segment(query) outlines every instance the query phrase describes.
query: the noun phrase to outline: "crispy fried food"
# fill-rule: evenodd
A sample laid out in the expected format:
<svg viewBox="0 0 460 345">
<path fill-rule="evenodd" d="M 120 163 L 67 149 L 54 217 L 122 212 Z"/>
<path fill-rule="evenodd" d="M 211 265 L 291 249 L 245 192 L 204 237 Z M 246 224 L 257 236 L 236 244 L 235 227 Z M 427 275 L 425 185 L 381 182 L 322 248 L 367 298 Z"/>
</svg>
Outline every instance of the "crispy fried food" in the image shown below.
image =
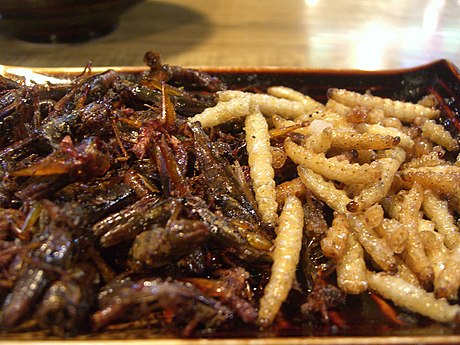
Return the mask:
<svg viewBox="0 0 460 345">
<path fill-rule="evenodd" d="M 197 121 L 200 122 L 203 128 L 213 127 L 226 122 L 240 118 L 245 117 L 249 112 L 250 98 L 248 94 L 240 91 L 223 91 L 219 93 L 219 100 L 216 106 L 211 108 L 207 108 L 202 112 L 190 118 L 188 121 L 192 123 Z"/>
<path fill-rule="evenodd" d="M 307 138 L 303 139 L 302 145 L 306 148 L 311 150 L 315 153 L 323 153 L 327 152 L 330 148 L 332 144 L 332 131 L 330 127 L 326 127 L 323 130 L 315 132 Z M 319 120 L 314 120 L 310 126 L 310 129 L 315 122 Z"/>
<path fill-rule="evenodd" d="M 402 123 L 398 118 L 392 117 L 384 117 L 381 122 L 381 123 L 384 127 L 391 128 L 402 129 L 404 125 Z"/>
<path fill-rule="evenodd" d="M 455 298 L 458 288 L 458 264 L 455 257 L 460 235 L 447 200 L 455 203 L 459 197 L 460 165 L 449 163 L 444 159 L 445 151 L 458 151 L 457 139 L 436 122 L 440 113 L 436 108 L 437 103 L 428 99 L 417 104 L 398 101 L 331 88 L 328 93 L 329 100 L 324 108 L 319 107 L 313 112 L 296 115 L 282 116 L 295 121 L 287 120 L 273 116 L 273 125 L 287 137 L 284 141 L 284 149 L 287 155 L 297 166 L 297 173 L 304 186 L 334 211 L 332 224 L 321 241 L 322 252 L 337 264 L 337 283 L 343 291 L 352 294 L 367 291 L 366 267 L 374 266 L 392 275 L 396 274 L 396 282 L 402 281 L 423 294 L 434 284 L 435 295 L 430 294 L 425 300 L 433 299 L 440 305 L 445 305 L 435 297 Z M 274 89 L 274 93 L 281 97 L 302 102 L 301 95 L 284 89 Z M 300 196 L 306 192 L 298 183 L 297 178 L 284 185 Z M 375 291 L 379 289 L 383 280 L 388 275 L 369 273 L 372 277 Z M 288 188 L 278 188 L 278 198 L 284 199 Z M 402 292 L 396 291 L 390 298 L 400 300 Z M 423 311 L 424 315 L 434 318 L 432 313 Z M 306 121 L 310 122 L 309 126 L 298 127 Z M 446 263 L 448 256 L 454 258 Z"/>
<path fill-rule="evenodd" d="M 408 233 L 402 224 L 397 220 L 393 218 L 384 218 L 381 224 L 374 228 L 377 234 L 385 239 L 386 242 L 393 252 L 397 254 L 401 254 L 405 250 L 406 246 L 406 242 L 408 237 Z"/>
<path fill-rule="evenodd" d="M 422 205 L 425 215 L 433 221 L 438 232 L 444 235 L 444 240 L 447 247 L 451 249 L 455 248 L 456 246 L 460 244 L 460 233 L 458 228 L 455 224 L 453 216 L 449 209 L 448 201 L 444 200 L 438 195 L 430 189 L 424 189 L 423 200 Z"/>
<path fill-rule="evenodd" d="M 294 196 L 287 197 L 287 199 L 283 209 L 279 218 L 279 225 L 277 229 L 277 236 L 275 240 L 275 247 L 273 253 L 273 262 L 270 279 L 264 290 L 264 293 L 260 301 L 259 313 L 258 316 L 259 324 L 266 327 L 272 323 L 282 304 L 286 298 L 290 290 L 295 277 L 296 268 L 299 260 L 301 247 L 304 221 L 304 216 L 301 201 Z"/>
<path fill-rule="evenodd" d="M 343 104 L 332 99 L 328 99 L 327 103 L 326 101 L 325 109 L 335 113 L 341 116 L 345 117 L 350 113 L 352 109 L 349 107 Z"/>
<path fill-rule="evenodd" d="M 417 182 L 425 188 L 434 190 L 438 193 L 448 195 L 452 194 L 460 188 L 460 166 L 448 165 L 441 165 L 437 166 L 431 166 L 425 167 L 404 169 L 398 173 L 403 181 L 413 184 Z"/>
<path fill-rule="evenodd" d="M 300 177 L 294 179 L 280 184 L 276 186 L 276 198 L 278 205 L 283 206 L 288 196 L 293 195 L 300 199 L 304 198 L 308 191 L 307 187 L 305 185 L 301 180 Z"/>
<path fill-rule="evenodd" d="M 458 141 L 452 137 L 449 131 L 444 128 L 443 125 L 439 124 L 432 120 L 426 120 L 420 127 L 422 130 L 422 134 L 433 142 L 443 147 L 449 151 L 458 151 L 459 147 Z"/>
<path fill-rule="evenodd" d="M 273 324 L 270 333 L 305 330 L 322 322 L 333 327 L 346 324 L 350 315 L 339 315 L 344 295 L 369 292 L 380 306 L 391 306 L 372 291 L 379 294 L 410 312 L 419 313 L 439 322 L 459 322 L 460 242 L 458 219 L 460 212 L 460 161 L 458 138 L 452 129 L 459 123 L 447 117 L 445 101 L 429 95 L 415 104 L 331 88 L 326 105 L 291 88 L 264 84 L 269 79 L 247 76 L 251 84 L 234 91 L 234 76 L 229 76 L 229 86 L 202 72 L 163 65 L 153 52 L 146 57 L 151 70 L 141 76 L 125 75 L 111 70 L 100 75 L 79 77 L 70 85 L 25 86 L 0 79 L 0 303 L 0 327 L 4 333 L 25 330 L 52 332 L 59 336 L 92 331 L 158 327 L 160 332 L 199 337 L 230 332 L 243 324 L 250 333 Z M 427 321 L 412 315 L 413 325 L 421 326 Z M 399 325 L 399 308 L 388 314 Z M 406 95 L 417 96 L 421 88 Z"/>
<path fill-rule="evenodd" d="M 437 100 L 435 95 L 431 94 L 429 94 L 424 96 L 417 102 L 417 103 L 427 107 L 431 107 L 434 108 L 438 106 L 439 104 Z"/>
<path fill-rule="evenodd" d="M 252 179 L 253 187 L 255 196 L 262 219 L 264 221 L 271 224 L 275 224 L 278 218 L 277 211 L 278 206 L 276 200 L 276 194 L 274 176 L 274 170 L 272 166 L 273 157 L 270 148 L 270 140 L 268 130 L 268 125 L 263 115 L 256 106 L 251 106 L 250 113 L 246 118 L 245 123 L 246 140 L 248 155 L 248 162 L 250 169 L 250 175 Z"/>
<path fill-rule="evenodd" d="M 251 103 L 257 105 L 262 113 L 266 116 L 279 115 L 287 119 L 293 119 L 305 113 L 305 105 L 301 102 L 280 98 L 265 94 L 251 94 L 250 97 Z"/>
<path fill-rule="evenodd" d="M 395 275 L 395 276 L 400 278 L 413 285 L 419 288 L 423 288 L 414 272 L 412 272 L 405 262 L 402 259 L 398 258 L 397 263 L 397 271 Z"/>
<path fill-rule="evenodd" d="M 425 249 L 418 230 L 418 224 L 420 220 L 420 212 L 419 214 L 423 199 L 423 192 L 422 188 L 419 184 L 415 184 L 409 191 L 401 191 L 403 197 L 400 211 L 394 216 L 399 220 L 406 230 L 408 236 L 406 248 L 403 254 L 406 262 L 411 269 L 418 277 L 423 286 L 428 287 L 432 284 L 434 276 L 433 270 L 425 252 Z"/>
<path fill-rule="evenodd" d="M 272 157 L 272 165 L 273 169 L 280 169 L 283 167 L 287 160 L 287 156 L 285 152 L 282 148 L 271 146 L 270 149 Z"/>
<path fill-rule="evenodd" d="M 380 268 L 390 273 L 396 273 L 396 259 L 392 251 L 389 247 L 385 240 L 377 236 L 371 225 L 367 222 L 363 213 L 347 213 L 346 216 L 349 226 L 355 237 Z"/>
<path fill-rule="evenodd" d="M 279 136 L 285 136 L 291 133 L 296 133 L 302 135 L 307 136 L 311 135 L 310 122 L 295 122 L 291 120 L 288 120 L 282 117 L 274 114 L 271 118 L 271 122 L 273 123 L 274 128 L 271 129 L 270 132 L 271 137 L 275 138 Z"/>
<path fill-rule="evenodd" d="M 378 162 L 364 165 L 354 164 L 344 161 L 340 161 L 334 158 L 328 158 L 323 154 L 319 153 L 315 153 L 300 146 L 294 143 L 291 139 L 287 138 L 284 143 L 284 147 L 288 155 L 296 164 L 303 165 L 308 168 L 330 180 L 335 180 L 347 183 L 368 183 L 376 180 L 381 176 L 382 170 L 380 165 Z"/>
<path fill-rule="evenodd" d="M 355 92 L 333 88 L 328 90 L 328 97 L 346 105 L 351 107 L 358 106 L 363 106 L 370 109 L 378 108 L 384 111 L 385 116 L 393 117 L 393 116 L 405 123 L 412 123 L 417 117 L 421 117 L 429 119 L 435 119 L 439 117 L 440 113 L 438 110 L 418 104 L 415 104 L 407 102 L 396 101 L 386 98 L 377 97 L 367 93 L 365 94 L 360 94 Z"/>
<path fill-rule="evenodd" d="M 349 235 L 348 224 L 346 219 L 343 214 L 337 213 L 339 212 L 334 212 L 334 218 L 331 227 L 329 227 L 325 237 L 321 241 L 321 248 L 324 254 L 325 255 L 334 259 L 339 260 L 344 254 L 347 248 L 347 240 Z"/>
<path fill-rule="evenodd" d="M 297 169 L 300 178 L 303 184 L 317 197 L 324 202 L 330 207 L 334 210 L 342 213 L 346 213 L 346 205 L 351 201 L 344 190 L 337 189 L 333 182 L 325 180 L 321 175 L 316 173 L 311 169 L 303 165 L 299 165 Z"/>
<path fill-rule="evenodd" d="M 303 104 L 304 108 L 304 112 L 307 113 L 312 112 L 318 109 L 323 109 L 324 105 L 321 103 L 306 95 L 291 88 L 280 86 L 274 86 L 267 89 L 267 93 L 276 97 L 280 98 L 284 98 L 290 100 L 299 102 Z"/>
<path fill-rule="evenodd" d="M 407 162 L 402 165 L 401 169 L 403 170 L 411 168 L 427 167 L 432 166 L 445 165 L 446 161 L 443 158 L 446 151 L 439 146 L 435 146 L 432 151 L 426 154 L 416 158 L 414 158 Z"/>
<path fill-rule="evenodd" d="M 383 272 L 379 273 L 368 272 L 367 279 L 370 289 L 384 297 L 391 300 L 397 305 L 426 316 L 434 320 L 441 322 L 452 322 L 459 318 L 460 312 L 460 305 L 449 305 L 446 299 L 442 298 L 438 299 L 432 293 L 413 285 L 398 277 L 389 275 Z"/>
<path fill-rule="evenodd" d="M 460 245 L 458 245 L 448 253 L 445 266 L 435 281 L 435 293 L 438 298 L 446 297 L 452 300 L 457 301 L 458 291 L 460 287 Z"/>
<path fill-rule="evenodd" d="M 378 134 L 366 133 L 358 133 L 349 131 L 334 130 L 332 133 L 332 145 L 333 147 L 345 150 L 353 149 L 362 150 L 368 149 L 379 150 L 389 149 L 394 147 L 398 145 L 401 140 L 399 136 L 394 136 Z"/>
<path fill-rule="evenodd" d="M 351 124 L 357 124 L 365 122 L 368 118 L 369 114 L 369 110 L 364 107 L 360 106 L 356 106 L 356 107 L 351 108 L 349 112 L 345 115 L 346 120 Z"/>
<path fill-rule="evenodd" d="M 343 128 L 350 128 L 351 126 L 347 121 L 344 115 L 328 109 L 321 110 L 321 109 L 311 113 L 305 113 L 300 115 L 295 118 L 295 122 L 299 123 L 306 122 L 311 122 L 315 120 L 319 120 L 327 122 L 338 128 L 342 127 Z"/>
<path fill-rule="evenodd" d="M 375 205 L 371 206 L 365 210 L 364 209 L 363 215 L 364 213 L 365 221 L 369 224 L 370 224 L 373 229 L 380 227 L 383 223 L 384 219 L 384 212 L 383 207 L 379 204 L 373 204 Z"/>
<path fill-rule="evenodd" d="M 350 234 L 347 239 L 347 248 L 345 252 L 337 261 L 337 265 L 336 269 L 337 273 L 337 282 L 339 287 L 348 294 L 359 294 L 366 291 L 368 289 L 368 285 L 366 275 L 366 264 L 364 258 L 364 252 L 362 247 L 359 242 L 355 239 L 354 235 Z"/>
<path fill-rule="evenodd" d="M 375 266 L 391 275 L 396 273 L 417 290 L 435 285 L 436 296 L 453 296 L 459 288 L 451 272 L 446 275 L 445 259 L 457 246 L 459 234 L 447 202 L 441 198 L 448 195 L 454 200 L 459 196 L 453 192 L 460 189 L 460 167 L 446 162 L 443 150 L 458 151 L 458 142 L 443 127 L 435 122 L 440 113 L 436 102 L 424 101 L 417 104 L 380 98 L 367 93 L 363 95 L 345 90 L 329 89 L 329 99 L 325 106 L 303 94 L 286 87 L 270 87 L 267 95 L 257 94 L 251 95 L 251 104 L 258 105 L 264 116 L 268 116 L 274 129 L 268 130 L 273 140 L 284 139 L 283 148 L 287 157 L 296 165 L 298 177 L 276 187 L 277 202 L 281 205 L 293 194 L 303 198 L 310 192 L 334 211 L 333 221 L 321 241 L 322 252 L 336 263 L 338 284 L 347 293 L 359 293 L 367 290 L 366 267 Z M 252 148 L 248 137 L 248 150 L 250 158 Z M 422 212 L 433 221 L 422 220 Z M 256 178 L 252 177 L 257 196 Z M 238 97 L 235 93 L 228 97 Z"/>
<path fill-rule="evenodd" d="M 443 236 L 437 232 L 427 230 L 429 231 L 420 231 L 420 236 L 424 246 L 428 259 L 429 257 L 434 274 L 434 290 L 436 297 L 444 297 L 452 299 L 456 299 L 456 292 L 455 287 L 449 286 L 449 277 L 445 275 L 445 269 L 449 256 L 448 250 L 445 246 Z"/>
<path fill-rule="evenodd" d="M 399 138 L 399 141 L 398 145 L 407 151 L 413 147 L 414 143 L 413 139 L 407 134 L 396 128 L 384 126 L 379 124 L 368 124 L 362 123 L 357 126 L 357 130 L 362 133 L 366 133 L 376 135 L 380 135 L 385 137 L 390 136 L 388 137 Z"/>
<path fill-rule="evenodd" d="M 369 184 L 347 205 L 347 209 L 352 212 L 363 210 L 384 198 L 390 189 L 396 173 L 406 157 L 405 151 L 401 149 L 397 148 L 386 152 L 384 157 L 379 159 L 380 164 L 382 167 L 382 174 L 377 182 Z"/>
</svg>

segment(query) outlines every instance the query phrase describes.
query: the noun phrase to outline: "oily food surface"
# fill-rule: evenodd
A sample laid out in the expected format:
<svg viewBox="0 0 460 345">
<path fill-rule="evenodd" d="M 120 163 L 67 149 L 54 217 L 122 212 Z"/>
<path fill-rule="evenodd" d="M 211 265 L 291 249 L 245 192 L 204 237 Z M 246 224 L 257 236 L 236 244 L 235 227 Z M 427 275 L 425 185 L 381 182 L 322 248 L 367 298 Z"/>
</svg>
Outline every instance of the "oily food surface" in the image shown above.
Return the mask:
<svg viewBox="0 0 460 345">
<path fill-rule="evenodd" d="M 66 85 L 27 85 L 1 78 L 0 165 L 1 299 L 0 324 L 4 333 L 41 331 L 58 337 L 147 328 L 151 334 L 185 336 L 349 334 L 359 334 L 359 327 L 378 331 L 417 328 L 434 322 L 455 332 L 459 321 L 460 237 L 458 229 L 460 168 L 457 137 L 443 128 L 438 103 L 430 94 L 413 103 L 331 88 L 324 103 L 284 86 L 268 87 L 267 92 L 231 90 L 220 80 L 202 72 L 162 64 L 157 53 L 148 52 L 144 59 L 151 69 L 143 74 L 121 74 L 110 70 L 99 75 L 83 75 Z"/>
</svg>

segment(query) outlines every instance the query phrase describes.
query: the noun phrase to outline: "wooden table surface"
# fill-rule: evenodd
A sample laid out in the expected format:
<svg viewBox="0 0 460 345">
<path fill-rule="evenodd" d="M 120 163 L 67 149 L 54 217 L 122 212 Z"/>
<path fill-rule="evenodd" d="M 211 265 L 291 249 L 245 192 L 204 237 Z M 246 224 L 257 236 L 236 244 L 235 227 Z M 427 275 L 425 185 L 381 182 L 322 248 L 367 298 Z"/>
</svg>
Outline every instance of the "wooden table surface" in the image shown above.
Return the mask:
<svg viewBox="0 0 460 345">
<path fill-rule="evenodd" d="M 148 50 L 158 50 L 162 55 L 163 61 L 171 64 L 211 66 L 284 66 L 322 68 L 351 68 L 371 70 L 407 67 L 418 65 L 442 58 L 448 59 L 460 66 L 460 0 L 287 0 L 283 1 L 271 0 L 149 0 L 137 5 L 124 14 L 118 27 L 110 34 L 84 43 L 72 44 L 43 44 L 23 42 L 0 32 L 0 64 L 41 67 L 71 66 L 76 67 L 83 66 L 90 60 L 94 66 L 125 66 L 142 65 L 143 54 Z"/>
</svg>

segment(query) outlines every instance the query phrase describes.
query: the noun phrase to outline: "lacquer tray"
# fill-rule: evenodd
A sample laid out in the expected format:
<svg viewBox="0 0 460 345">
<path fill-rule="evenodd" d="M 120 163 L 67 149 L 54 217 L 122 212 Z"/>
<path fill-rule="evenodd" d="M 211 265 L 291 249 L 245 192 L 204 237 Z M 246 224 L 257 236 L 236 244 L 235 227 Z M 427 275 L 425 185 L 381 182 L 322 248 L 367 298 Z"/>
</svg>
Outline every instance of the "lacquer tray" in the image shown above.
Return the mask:
<svg viewBox="0 0 460 345">
<path fill-rule="evenodd" d="M 231 87 L 240 88 L 248 87 L 263 90 L 272 85 L 282 85 L 290 87 L 309 95 L 320 101 L 325 101 L 327 89 L 331 87 L 344 88 L 361 92 L 371 90 L 373 94 L 385 97 L 408 100 L 415 100 L 428 93 L 434 94 L 440 103 L 445 117 L 444 123 L 455 131 L 460 131 L 460 72 L 454 64 L 445 60 L 439 60 L 425 65 L 406 69 L 378 71 L 344 70 L 319 70 L 292 68 L 262 67 L 247 68 L 229 67 L 195 67 L 219 76 Z M 348 335 L 332 336 L 294 334 L 281 337 L 264 334 L 254 336 L 236 333 L 213 339 L 150 338 L 151 335 L 126 333 L 108 334 L 70 338 L 64 341 L 69 344 L 104 344 L 119 345 L 128 343 L 133 344 L 157 345 L 162 344 L 180 345 L 191 344 L 197 345 L 208 344 L 248 345 L 271 344 L 275 345 L 314 344 L 460 344 L 460 326 L 432 325 L 425 327 L 391 329 L 385 332 L 373 333 L 372 327 L 364 322 L 355 326 Z M 25 77 L 26 81 L 43 82 L 71 78 L 82 73 L 83 68 L 18 68 L 10 66 L 0 66 L 0 73 L 7 75 L 19 75 Z M 0 335 L 0 344 L 60 344 L 63 339 L 49 338 L 40 334 Z M 147 67 L 110 67 L 121 73 L 142 73 Z M 91 72 L 100 72 L 110 68 L 108 67 L 93 68 Z M 43 80 L 34 73 L 47 76 Z"/>
</svg>

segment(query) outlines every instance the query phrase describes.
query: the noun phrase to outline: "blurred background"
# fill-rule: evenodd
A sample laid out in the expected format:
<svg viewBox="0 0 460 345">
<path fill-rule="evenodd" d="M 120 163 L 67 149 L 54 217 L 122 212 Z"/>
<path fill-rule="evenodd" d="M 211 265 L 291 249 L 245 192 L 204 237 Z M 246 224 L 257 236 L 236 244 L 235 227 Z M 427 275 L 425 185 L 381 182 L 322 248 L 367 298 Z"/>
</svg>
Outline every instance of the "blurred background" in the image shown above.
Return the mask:
<svg viewBox="0 0 460 345">
<path fill-rule="evenodd" d="M 251 0 L 147 0 L 139 2 L 135 1 L 120 15 L 118 23 L 113 29 L 90 35 L 77 42 L 57 42 L 56 36 L 50 38 L 51 43 L 39 43 L 26 41 L 16 38 L 9 28 L 12 23 L 3 9 L 0 22 L 0 64 L 22 66 L 45 67 L 84 67 L 89 61 L 94 66 L 129 66 L 142 65 L 143 54 L 148 50 L 160 51 L 164 63 L 192 66 L 284 66 L 318 68 L 346 68 L 370 70 L 399 68 L 416 66 L 438 59 L 448 59 L 460 67 L 460 0 L 339 0 Z M 113 0 L 113 5 L 104 11 L 108 16 L 117 6 Z M 98 14 L 99 18 L 104 18 L 104 14 Z M 76 19 L 63 19 L 69 22 Z"/>
</svg>

